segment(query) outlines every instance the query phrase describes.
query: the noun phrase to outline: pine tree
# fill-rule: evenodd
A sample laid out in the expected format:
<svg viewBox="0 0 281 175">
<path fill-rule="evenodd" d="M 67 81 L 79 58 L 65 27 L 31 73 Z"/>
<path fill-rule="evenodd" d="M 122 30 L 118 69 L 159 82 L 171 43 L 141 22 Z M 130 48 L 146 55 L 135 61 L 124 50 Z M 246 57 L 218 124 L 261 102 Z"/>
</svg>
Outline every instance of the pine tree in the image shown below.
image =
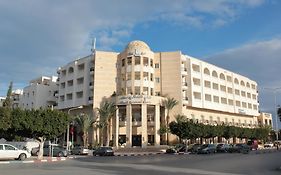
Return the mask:
<svg viewBox="0 0 281 175">
<path fill-rule="evenodd" d="M 3 103 L 3 107 L 10 108 L 12 108 L 12 94 L 13 82 L 11 81 L 8 89 L 6 98 Z"/>
</svg>

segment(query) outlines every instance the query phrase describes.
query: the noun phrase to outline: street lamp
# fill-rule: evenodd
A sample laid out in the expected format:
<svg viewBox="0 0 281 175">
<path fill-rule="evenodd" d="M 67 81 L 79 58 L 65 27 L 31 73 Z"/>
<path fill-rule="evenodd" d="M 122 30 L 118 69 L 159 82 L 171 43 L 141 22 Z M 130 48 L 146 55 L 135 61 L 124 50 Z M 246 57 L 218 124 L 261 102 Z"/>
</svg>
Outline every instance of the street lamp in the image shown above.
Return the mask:
<svg viewBox="0 0 281 175">
<path fill-rule="evenodd" d="M 277 132 L 276 136 L 276 140 L 278 140 L 278 132 L 279 134 L 278 129 L 278 121 L 277 117 L 278 119 L 277 108 L 276 95 L 277 91 L 281 89 L 281 87 L 277 87 L 279 88 L 263 88 L 265 89 L 273 91 L 274 95 L 274 105 L 275 115 L 276 129 L 276 134 Z"/>
<path fill-rule="evenodd" d="M 70 147 L 69 142 L 69 127 L 70 127 L 68 122 L 67 131 L 67 146 L 66 144 L 67 148 L 67 151 L 69 151 L 69 145 Z M 70 115 L 70 111 L 78 109 L 82 109 L 84 107 L 82 106 L 77 106 L 79 107 L 70 108 L 68 111 L 68 115 Z"/>
</svg>

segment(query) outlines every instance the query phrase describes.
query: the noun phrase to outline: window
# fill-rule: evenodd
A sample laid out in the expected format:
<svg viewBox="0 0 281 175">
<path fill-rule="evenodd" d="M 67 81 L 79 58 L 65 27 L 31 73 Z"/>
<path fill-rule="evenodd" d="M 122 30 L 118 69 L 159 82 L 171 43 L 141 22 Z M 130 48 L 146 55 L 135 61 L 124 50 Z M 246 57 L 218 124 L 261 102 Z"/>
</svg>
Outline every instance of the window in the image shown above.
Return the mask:
<svg viewBox="0 0 281 175">
<path fill-rule="evenodd" d="M 201 93 L 197 92 L 193 92 L 194 98 L 200 100 L 201 100 Z"/>
<path fill-rule="evenodd" d="M 68 88 L 69 87 L 73 86 L 73 80 L 71 80 L 67 81 Z"/>
<path fill-rule="evenodd" d="M 246 102 L 242 102 L 242 106 L 243 108 L 247 108 L 247 103 Z"/>
<path fill-rule="evenodd" d="M 241 91 L 241 95 L 244 97 L 246 97 L 246 92 L 245 91 Z"/>
<path fill-rule="evenodd" d="M 161 95 L 160 92 L 155 92 L 155 96 L 160 96 Z"/>
<path fill-rule="evenodd" d="M 85 66 L 84 67 L 84 63 L 83 63 L 79 65 L 78 64 L 78 69 L 79 71 L 83 71 Z"/>
<path fill-rule="evenodd" d="M 192 67 L 193 71 L 198 72 L 200 72 L 200 66 L 195 64 L 192 64 Z"/>
<path fill-rule="evenodd" d="M 6 151 L 7 150 L 16 150 L 16 148 L 10 145 L 4 145 Z"/>
<path fill-rule="evenodd" d="M 135 86 L 135 95 L 140 95 L 140 87 L 139 86 Z"/>
<path fill-rule="evenodd" d="M 251 98 L 251 94 L 249 93 L 247 93 L 247 98 Z"/>
<path fill-rule="evenodd" d="M 235 93 L 236 95 L 240 95 L 240 91 L 237 89 L 235 89 Z"/>
<path fill-rule="evenodd" d="M 148 74 L 149 76 L 148 72 L 143 72 L 143 79 L 144 81 L 148 81 L 149 80 L 148 77 L 149 79 Z"/>
<path fill-rule="evenodd" d="M 70 74 L 74 72 L 74 68 L 73 67 L 69 67 L 68 72 Z"/>
<path fill-rule="evenodd" d="M 205 76 L 206 75 L 210 75 L 210 72 L 208 68 L 205 68 L 204 71 Z"/>
<path fill-rule="evenodd" d="M 225 80 L 225 76 L 222 72 L 220 75 L 220 79 L 223 80 Z"/>
<path fill-rule="evenodd" d="M 193 81 L 194 85 L 200 86 L 200 79 L 194 78 L 193 77 Z"/>
<path fill-rule="evenodd" d="M 256 110 L 257 110 L 257 105 L 253 105 L 253 109 Z"/>
<path fill-rule="evenodd" d="M 131 73 L 129 73 L 131 72 L 127 73 L 127 80 L 131 80 Z"/>
<path fill-rule="evenodd" d="M 153 61 L 154 60 L 150 59 L 150 66 L 153 67 Z"/>
<path fill-rule="evenodd" d="M 204 81 L 204 86 L 208 88 L 211 88 L 211 82 L 209 81 Z"/>
<path fill-rule="evenodd" d="M 127 65 L 131 65 L 132 63 L 132 59 L 133 58 L 129 57 L 127 59 Z"/>
<path fill-rule="evenodd" d="M 251 109 L 252 109 L 252 104 L 250 103 L 248 103 L 248 108 Z"/>
<path fill-rule="evenodd" d="M 254 94 L 252 94 L 252 97 L 255 101 L 256 99 L 256 95 Z"/>
<path fill-rule="evenodd" d="M 212 74 L 212 76 L 217 78 L 218 76 L 217 72 L 215 71 L 213 71 Z"/>
<path fill-rule="evenodd" d="M 83 91 L 79 91 L 81 92 L 76 92 L 76 97 L 79 98 L 83 98 Z"/>
<path fill-rule="evenodd" d="M 77 79 L 77 84 L 83 84 L 84 82 L 84 78 L 82 77 Z"/>
<path fill-rule="evenodd" d="M 156 69 L 159 69 L 160 68 L 160 64 L 158 63 L 156 63 L 155 66 Z"/>
<path fill-rule="evenodd" d="M 67 100 L 72 100 L 72 93 L 68 94 L 67 95 Z"/>
<path fill-rule="evenodd" d="M 215 103 L 219 103 L 219 96 L 213 96 L 213 100 Z"/>
<path fill-rule="evenodd" d="M 236 105 L 237 107 L 241 107 L 241 102 L 240 101 L 236 101 Z"/>
<path fill-rule="evenodd" d="M 227 80 L 228 82 L 232 82 L 232 80 L 231 76 L 227 76 Z"/>
<path fill-rule="evenodd" d="M 222 105 L 223 104 L 227 104 L 227 99 L 222 97 L 221 100 Z"/>
<path fill-rule="evenodd" d="M 251 87 L 254 91 L 256 89 L 256 85 L 252 84 L 251 83 Z"/>
<path fill-rule="evenodd" d="M 241 81 L 240 84 L 241 86 L 245 86 L 245 85 L 244 81 Z"/>
<path fill-rule="evenodd" d="M 122 59 L 122 67 L 126 66 L 125 65 L 125 59 Z"/>
<path fill-rule="evenodd" d="M 148 87 L 143 87 L 143 92 L 145 95 L 149 95 L 148 92 Z"/>
<path fill-rule="evenodd" d="M 207 101 L 211 101 L 211 95 L 209 94 L 205 94 L 205 100 Z"/>
<path fill-rule="evenodd" d="M 156 83 L 160 83 L 160 78 L 159 77 L 155 77 L 155 81 Z"/>
<path fill-rule="evenodd" d="M 0 150 L 4 150 L 3 145 L 0 145 Z"/>
<path fill-rule="evenodd" d="M 226 86 L 222 85 L 220 85 L 220 90 L 224 92 L 226 92 Z"/>
<path fill-rule="evenodd" d="M 140 65 L 141 63 L 140 56 L 136 56 L 135 59 L 135 65 Z"/>
<path fill-rule="evenodd" d="M 238 79 L 236 77 L 234 80 L 234 83 L 238 85 L 239 83 Z"/>
<path fill-rule="evenodd" d="M 233 100 L 229 99 L 228 98 L 228 103 L 229 105 L 233 105 Z"/>
<path fill-rule="evenodd" d="M 151 72 L 150 77 L 150 81 L 153 81 L 154 80 L 153 75 Z"/>
<path fill-rule="evenodd" d="M 213 83 L 213 89 L 218 90 L 219 88 L 218 89 L 218 84 L 217 83 Z"/>
<path fill-rule="evenodd" d="M 135 80 L 140 80 L 142 78 L 140 76 L 141 72 L 135 72 Z"/>
<path fill-rule="evenodd" d="M 143 60 L 143 64 L 144 66 L 148 66 L 149 62 L 149 58 L 148 57 L 144 57 Z"/>
<path fill-rule="evenodd" d="M 60 96 L 60 101 L 63 102 L 64 100 L 64 96 Z"/>
<path fill-rule="evenodd" d="M 233 93 L 233 89 L 229 87 L 228 86 L 227 91 L 228 93 L 232 94 Z"/>
</svg>

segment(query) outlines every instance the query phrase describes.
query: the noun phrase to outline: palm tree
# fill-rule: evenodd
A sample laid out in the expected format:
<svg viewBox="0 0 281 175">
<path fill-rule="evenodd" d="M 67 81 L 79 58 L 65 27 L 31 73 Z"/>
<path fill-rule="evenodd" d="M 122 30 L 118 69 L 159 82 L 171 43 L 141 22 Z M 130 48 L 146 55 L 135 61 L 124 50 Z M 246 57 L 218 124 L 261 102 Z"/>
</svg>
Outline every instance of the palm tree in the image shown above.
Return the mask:
<svg viewBox="0 0 281 175">
<path fill-rule="evenodd" d="M 178 101 L 177 100 L 173 98 L 167 97 L 167 98 L 163 103 L 164 107 L 167 109 L 166 124 L 167 129 L 169 127 L 170 119 L 170 115 L 169 117 L 170 110 L 172 110 L 178 103 Z M 167 131 L 166 136 L 167 146 L 169 143 L 169 134 Z"/>
<path fill-rule="evenodd" d="M 93 118 L 86 114 L 82 115 L 76 116 L 74 120 L 78 125 L 82 133 L 83 143 L 84 146 L 87 146 L 88 144 L 88 132 L 89 130 L 93 125 L 96 121 Z"/>
<path fill-rule="evenodd" d="M 110 128 L 109 124 L 111 119 L 114 115 L 116 110 L 116 107 L 114 103 L 105 101 L 107 102 L 105 102 L 103 103 L 100 108 L 97 109 L 100 117 L 100 127 L 102 130 L 101 134 L 102 133 L 103 133 L 105 129 L 107 129 L 106 132 L 107 135 L 106 146 L 109 146 L 110 129 Z M 103 136 L 101 136 L 102 140 L 101 144 L 103 144 Z"/>
</svg>

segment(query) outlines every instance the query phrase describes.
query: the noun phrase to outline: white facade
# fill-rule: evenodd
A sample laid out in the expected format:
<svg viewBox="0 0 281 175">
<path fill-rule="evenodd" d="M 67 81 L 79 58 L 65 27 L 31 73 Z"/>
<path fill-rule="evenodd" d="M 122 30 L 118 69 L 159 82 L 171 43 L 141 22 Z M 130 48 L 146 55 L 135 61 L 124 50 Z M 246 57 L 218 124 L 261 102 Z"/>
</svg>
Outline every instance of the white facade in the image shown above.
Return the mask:
<svg viewBox="0 0 281 175">
<path fill-rule="evenodd" d="M 23 93 L 20 99 L 20 103 L 19 107 L 20 107 L 24 109 L 38 109 L 42 107 L 42 108 L 53 107 L 57 105 L 57 100 L 56 98 L 58 90 L 56 82 L 58 78 L 54 76 L 50 77 L 42 76 L 41 77 L 31 80 L 29 86 L 28 86 L 23 89 Z"/>
<path fill-rule="evenodd" d="M 20 102 L 23 92 L 23 90 L 22 89 L 19 89 L 12 91 L 11 97 L 12 95 L 11 99 L 12 98 L 13 103 L 12 107 L 15 108 L 19 107 L 20 106 Z"/>
<path fill-rule="evenodd" d="M 93 56 L 91 55 L 77 60 L 71 62 L 64 66 L 59 68 L 57 72 L 58 72 L 59 79 L 58 84 L 59 88 L 58 99 L 58 109 L 63 109 L 75 107 L 80 106 L 87 106 L 93 103 L 93 72 L 94 74 L 93 65 Z"/>
<path fill-rule="evenodd" d="M 182 71 L 183 85 L 183 93 L 182 95 L 184 104 L 191 107 L 207 109 L 237 114 L 255 116 L 259 116 L 259 108 L 257 86 L 256 82 L 248 78 L 213 65 L 191 57 L 190 56 L 182 55 L 182 67 L 184 71 Z"/>
</svg>

